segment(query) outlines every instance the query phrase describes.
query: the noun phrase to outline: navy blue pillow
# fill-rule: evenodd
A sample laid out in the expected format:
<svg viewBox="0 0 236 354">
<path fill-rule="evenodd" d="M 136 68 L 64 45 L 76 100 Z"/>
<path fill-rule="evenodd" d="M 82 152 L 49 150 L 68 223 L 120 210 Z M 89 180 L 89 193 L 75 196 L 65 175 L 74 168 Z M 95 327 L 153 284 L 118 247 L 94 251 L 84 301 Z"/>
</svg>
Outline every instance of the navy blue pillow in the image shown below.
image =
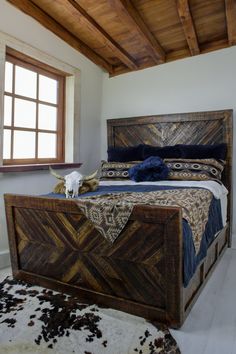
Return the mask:
<svg viewBox="0 0 236 354">
<path fill-rule="evenodd" d="M 168 175 L 169 171 L 168 167 L 165 164 L 162 159 L 158 157 L 153 156 L 151 157 L 150 157 L 144 161 L 134 166 L 129 169 L 129 175 L 131 179 L 137 182 L 148 181 L 156 181 L 166 179 Z"/>
<path fill-rule="evenodd" d="M 224 143 L 220 144 L 210 145 L 181 145 L 183 144 L 178 145 L 179 148 L 181 152 L 181 158 L 192 159 L 199 159 L 212 158 L 220 160 L 225 160 L 227 151 L 227 145 Z"/>
<path fill-rule="evenodd" d="M 140 145 L 129 147 L 109 147 L 107 151 L 108 155 L 108 162 L 121 162 L 138 161 L 143 160 L 142 155 L 143 157 L 143 152 L 142 154 L 143 149 L 143 145 L 140 144 Z"/>
<path fill-rule="evenodd" d="M 177 158 L 181 157 L 181 153 L 180 149 L 178 145 L 172 146 L 167 146 L 163 147 L 147 145 L 143 145 L 143 159 L 145 159 L 151 156 L 157 156 L 163 159 L 168 158 Z"/>
</svg>

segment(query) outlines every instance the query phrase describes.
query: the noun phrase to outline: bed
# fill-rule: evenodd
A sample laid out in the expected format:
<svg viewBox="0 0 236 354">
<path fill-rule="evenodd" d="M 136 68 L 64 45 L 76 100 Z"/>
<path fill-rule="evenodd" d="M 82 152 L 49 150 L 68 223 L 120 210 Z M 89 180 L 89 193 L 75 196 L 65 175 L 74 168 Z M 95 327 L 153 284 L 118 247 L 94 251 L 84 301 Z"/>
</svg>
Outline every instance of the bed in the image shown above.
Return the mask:
<svg viewBox="0 0 236 354">
<path fill-rule="evenodd" d="M 124 229 L 113 244 L 107 241 L 81 211 L 75 201 L 47 196 L 5 195 L 5 201 L 12 269 L 15 278 L 74 295 L 84 302 L 95 303 L 144 317 L 152 321 L 161 321 L 174 328 L 180 328 L 224 251 L 231 243 L 232 190 L 231 185 L 232 157 L 232 110 L 216 111 L 139 117 L 135 118 L 112 119 L 107 121 L 108 146 L 118 147 L 133 146 L 143 143 L 158 146 L 181 144 L 227 144 L 227 156 L 222 181 L 228 190 L 227 222 L 210 244 L 206 256 L 199 264 L 187 286 L 183 286 L 183 236 L 182 211 L 180 207 L 169 206 L 135 205 Z"/>
</svg>

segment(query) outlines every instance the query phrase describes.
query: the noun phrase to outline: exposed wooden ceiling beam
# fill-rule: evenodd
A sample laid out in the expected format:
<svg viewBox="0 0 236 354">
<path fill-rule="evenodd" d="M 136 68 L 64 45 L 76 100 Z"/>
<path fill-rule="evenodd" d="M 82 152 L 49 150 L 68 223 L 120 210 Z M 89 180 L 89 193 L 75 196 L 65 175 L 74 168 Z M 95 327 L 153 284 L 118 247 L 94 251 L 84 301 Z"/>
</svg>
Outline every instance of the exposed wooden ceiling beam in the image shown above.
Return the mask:
<svg viewBox="0 0 236 354">
<path fill-rule="evenodd" d="M 228 47 L 228 41 L 225 39 L 221 39 L 223 40 L 219 40 L 207 43 L 201 45 L 201 53 L 206 53 L 222 49 Z M 166 63 L 171 62 L 180 59 L 184 58 L 189 57 L 189 50 L 186 48 L 187 49 L 183 49 L 171 52 L 170 53 L 166 55 Z M 119 66 L 115 66 L 114 69 L 113 74 L 109 75 L 112 77 L 129 72 L 128 68 L 121 65 Z M 146 64 L 141 64 L 139 68 L 139 70 L 143 69 L 147 67 L 153 66 L 153 63 L 152 65 Z"/>
<path fill-rule="evenodd" d="M 113 66 L 111 65 L 96 53 L 93 51 L 84 43 L 72 34 L 66 29 L 57 22 L 36 5 L 29 0 L 6 0 L 10 3 L 28 15 L 32 17 L 52 32 L 65 41 L 74 48 L 83 54 L 96 64 L 103 68 L 111 74 L 112 74 L 113 70 Z"/>
<path fill-rule="evenodd" d="M 121 20 L 122 21 L 131 25 L 140 35 L 143 39 L 147 51 L 157 64 L 163 63 L 165 60 L 165 53 L 164 51 L 156 39 L 150 31 L 147 26 L 144 22 L 139 13 L 130 0 L 111 0 L 110 2 Z"/>
<path fill-rule="evenodd" d="M 129 67 L 130 69 L 134 70 L 138 69 L 138 66 L 129 54 L 104 31 L 103 29 L 79 4 L 79 0 L 68 0 L 68 1 L 77 11 L 80 18 L 80 23 L 86 27 L 92 30 L 93 34 L 93 35 L 97 35 L 98 38 L 101 38 L 103 43 L 113 52 L 116 57 L 120 59 L 122 63 Z"/>
<path fill-rule="evenodd" d="M 191 55 L 195 55 L 200 54 L 200 50 L 199 47 L 196 33 L 193 21 L 191 14 L 188 0 L 176 0 L 179 17 L 182 24 L 183 29 L 189 48 Z"/>
<path fill-rule="evenodd" d="M 235 45 L 236 43 L 236 0 L 225 0 L 225 4 L 226 16 L 227 25 L 228 39 L 229 45 Z"/>
</svg>

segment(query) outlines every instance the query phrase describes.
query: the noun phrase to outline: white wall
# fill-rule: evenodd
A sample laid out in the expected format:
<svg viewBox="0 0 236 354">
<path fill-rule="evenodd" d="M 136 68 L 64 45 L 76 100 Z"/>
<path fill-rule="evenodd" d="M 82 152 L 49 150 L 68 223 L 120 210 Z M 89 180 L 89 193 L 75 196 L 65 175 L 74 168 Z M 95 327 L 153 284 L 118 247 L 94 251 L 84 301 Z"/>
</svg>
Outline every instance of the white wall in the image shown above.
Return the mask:
<svg viewBox="0 0 236 354">
<path fill-rule="evenodd" d="M 104 74 L 103 89 L 102 118 L 102 150 L 101 152 L 102 158 L 106 159 L 106 119 L 158 114 L 201 111 L 209 110 L 234 109 L 234 120 L 236 109 L 236 46 L 230 48 L 206 54 L 173 62 L 140 71 L 122 75 L 110 79 L 108 75 Z M 234 218 L 233 229 L 236 233 L 236 218 Z M 235 177 L 236 162 L 234 162 L 233 168 Z M 236 156 L 236 143 L 234 146 L 234 156 Z M 236 197 L 234 194 L 234 205 L 236 205 Z M 234 137 L 235 135 L 236 124 L 234 124 Z"/>
<path fill-rule="evenodd" d="M 0 0 L 0 31 L 8 34 L 54 57 L 79 69 L 81 81 L 80 84 L 80 138 L 77 146 L 79 153 L 79 160 L 85 163 L 81 170 L 85 172 L 91 172 L 97 165 L 100 158 L 100 141 L 101 91 L 103 75 L 103 71 L 68 45 L 31 18 L 18 10 L 4 0 Z M 2 197 L 3 193 L 41 194 L 49 192 L 56 180 L 46 172 L 34 172 L 30 173 L 8 174 L 0 174 L 0 268 L 7 258 L 3 257 L 4 262 L 1 261 L 1 256 L 5 256 L 8 246 L 3 200 Z M 1 42 L 1 33 L 0 35 L 0 44 Z"/>
</svg>

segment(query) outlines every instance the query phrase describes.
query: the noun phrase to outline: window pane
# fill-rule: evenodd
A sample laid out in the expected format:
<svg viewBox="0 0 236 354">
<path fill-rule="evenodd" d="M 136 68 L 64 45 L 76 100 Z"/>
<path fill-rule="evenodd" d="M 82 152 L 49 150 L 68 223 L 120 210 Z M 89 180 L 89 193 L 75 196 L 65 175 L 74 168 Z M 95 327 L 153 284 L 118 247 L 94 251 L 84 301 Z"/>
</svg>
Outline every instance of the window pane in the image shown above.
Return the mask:
<svg viewBox="0 0 236 354">
<path fill-rule="evenodd" d="M 15 99 L 14 123 L 14 126 L 20 127 L 35 128 L 36 126 L 36 103 L 30 101 L 19 99 Z"/>
<path fill-rule="evenodd" d="M 11 92 L 12 94 L 12 86 L 13 70 L 13 64 L 9 62 L 6 62 L 5 65 L 5 91 L 7 92 Z"/>
<path fill-rule="evenodd" d="M 8 96 L 5 95 L 4 98 L 4 125 L 8 125 L 9 126 L 11 125 L 12 115 L 12 98 Z"/>
<path fill-rule="evenodd" d="M 39 75 L 39 100 L 56 104 L 57 102 L 57 83 L 59 83 L 55 80 L 42 75 Z"/>
<path fill-rule="evenodd" d="M 11 131 L 7 129 L 4 129 L 3 140 L 3 159 L 10 159 L 11 143 Z"/>
<path fill-rule="evenodd" d="M 15 68 L 15 93 L 21 95 L 32 98 L 36 98 L 37 77 L 36 73 L 30 70 L 17 66 Z"/>
<path fill-rule="evenodd" d="M 55 107 L 50 106 L 41 104 L 39 104 L 38 119 L 38 125 L 39 129 L 54 130 L 58 129 L 57 128 L 57 108 Z"/>
<path fill-rule="evenodd" d="M 56 134 L 44 133 L 39 133 L 38 136 L 38 157 L 41 158 L 56 158 Z"/>
<path fill-rule="evenodd" d="M 13 157 L 14 159 L 35 158 L 35 134 L 34 132 L 22 131 L 14 131 L 14 140 L 13 153 Z"/>
</svg>

